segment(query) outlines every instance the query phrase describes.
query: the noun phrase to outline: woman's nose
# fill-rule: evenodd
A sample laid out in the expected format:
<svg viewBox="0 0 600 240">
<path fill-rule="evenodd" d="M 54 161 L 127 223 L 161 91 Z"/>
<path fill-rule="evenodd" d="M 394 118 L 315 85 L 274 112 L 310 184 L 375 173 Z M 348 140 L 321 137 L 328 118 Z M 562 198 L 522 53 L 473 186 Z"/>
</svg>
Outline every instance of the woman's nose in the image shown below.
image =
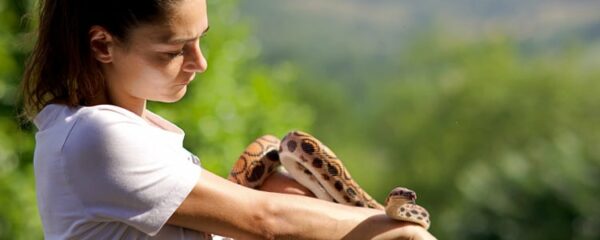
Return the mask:
<svg viewBox="0 0 600 240">
<path fill-rule="evenodd" d="M 200 47 L 197 43 L 190 52 L 186 58 L 184 63 L 183 70 L 187 72 L 201 72 L 199 73 L 206 71 L 206 70 L 208 66 L 207 61 L 203 55 Z"/>
</svg>

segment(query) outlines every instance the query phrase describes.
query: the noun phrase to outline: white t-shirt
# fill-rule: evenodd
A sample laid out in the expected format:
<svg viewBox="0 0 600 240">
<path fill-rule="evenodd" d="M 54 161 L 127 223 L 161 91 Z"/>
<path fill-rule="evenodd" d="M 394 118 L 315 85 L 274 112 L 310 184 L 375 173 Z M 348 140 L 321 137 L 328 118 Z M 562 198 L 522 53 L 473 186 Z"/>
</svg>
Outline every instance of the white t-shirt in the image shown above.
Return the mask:
<svg viewBox="0 0 600 240">
<path fill-rule="evenodd" d="M 72 108 L 62 105 L 52 104 L 45 107 L 33 121 L 38 128 L 34 158 L 37 200 L 46 239 L 204 239 L 201 233 L 187 229 L 165 224 L 169 218 L 188 195 L 199 178 L 201 170 L 198 158 L 182 147 L 184 132 L 173 124 L 152 113 L 147 110 L 148 119 L 160 127 L 151 125 L 140 117 L 125 109 L 109 105 Z"/>
</svg>

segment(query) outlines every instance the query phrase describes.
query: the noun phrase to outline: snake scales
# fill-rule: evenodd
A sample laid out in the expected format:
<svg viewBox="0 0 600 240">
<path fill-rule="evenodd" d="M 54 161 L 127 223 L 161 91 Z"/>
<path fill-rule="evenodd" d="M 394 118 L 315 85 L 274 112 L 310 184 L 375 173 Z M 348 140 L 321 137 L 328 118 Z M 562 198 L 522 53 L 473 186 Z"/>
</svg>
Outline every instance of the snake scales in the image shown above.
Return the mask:
<svg viewBox="0 0 600 240">
<path fill-rule="evenodd" d="M 275 171 L 281 164 L 294 179 L 312 191 L 318 198 L 342 204 L 385 210 L 387 216 L 394 219 L 416 223 L 428 229 L 430 225 L 429 214 L 425 208 L 415 204 L 416 194 L 411 190 L 401 187 L 397 187 L 390 192 L 385 203 L 385 207 L 378 203 L 355 182 L 335 154 L 326 146 L 309 134 L 298 131 L 294 131 L 287 134 L 282 140 L 270 135 L 262 136 L 250 144 L 239 158 L 230 173 L 228 179 L 241 185 L 252 188 L 258 188 L 269 175 Z"/>
</svg>

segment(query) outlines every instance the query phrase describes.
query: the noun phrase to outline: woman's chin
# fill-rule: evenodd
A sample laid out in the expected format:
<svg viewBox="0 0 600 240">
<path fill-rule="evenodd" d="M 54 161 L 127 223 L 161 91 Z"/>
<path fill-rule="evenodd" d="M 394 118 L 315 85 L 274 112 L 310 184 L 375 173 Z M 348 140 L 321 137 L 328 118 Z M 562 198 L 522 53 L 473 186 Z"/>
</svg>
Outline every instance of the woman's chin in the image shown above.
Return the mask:
<svg viewBox="0 0 600 240">
<path fill-rule="evenodd" d="M 159 102 L 169 103 L 173 103 L 178 101 L 182 99 L 184 97 L 187 90 L 187 86 L 185 86 L 176 92 L 171 94 L 166 94 L 159 97 L 155 99 L 150 99 L 148 100 Z"/>
</svg>

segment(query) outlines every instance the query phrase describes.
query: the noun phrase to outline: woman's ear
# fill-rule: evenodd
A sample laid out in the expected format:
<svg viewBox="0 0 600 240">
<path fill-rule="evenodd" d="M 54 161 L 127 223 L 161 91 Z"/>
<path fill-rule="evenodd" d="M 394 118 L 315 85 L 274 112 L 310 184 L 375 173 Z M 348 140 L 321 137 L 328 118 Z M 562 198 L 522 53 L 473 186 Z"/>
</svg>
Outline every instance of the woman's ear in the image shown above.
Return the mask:
<svg viewBox="0 0 600 240">
<path fill-rule="evenodd" d="M 114 39 L 110 33 L 104 28 L 100 26 L 95 25 L 90 28 L 89 34 L 90 40 L 90 44 L 92 52 L 93 57 L 102 63 L 110 63 L 113 59 L 113 55 Z"/>
</svg>

